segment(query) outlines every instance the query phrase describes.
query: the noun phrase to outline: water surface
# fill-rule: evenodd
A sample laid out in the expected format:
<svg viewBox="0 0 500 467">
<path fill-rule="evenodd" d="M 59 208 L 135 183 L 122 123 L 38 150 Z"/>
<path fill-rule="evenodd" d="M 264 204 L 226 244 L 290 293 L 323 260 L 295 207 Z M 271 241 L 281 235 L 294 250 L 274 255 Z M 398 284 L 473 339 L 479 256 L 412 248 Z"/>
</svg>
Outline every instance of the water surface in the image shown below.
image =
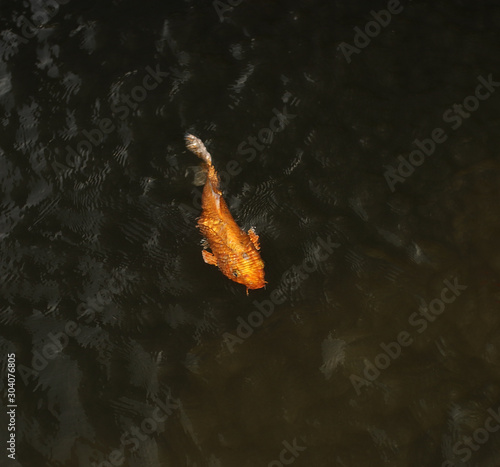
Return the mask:
<svg viewBox="0 0 500 467">
<path fill-rule="evenodd" d="M 498 427 L 500 423 L 500 299 L 499 134 L 499 4 L 493 1 L 388 2 L 246 1 L 226 10 L 221 2 L 177 1 L 59 2 L 56 8 L 45 1 L 2 2 L 0 33 L 0 174 L 3 194 L 0 215 L 1 333 L 3 414 L 7 411 L 7 354 L 16 353 L 16 463 L 2 454 L 2 465 L 43 466 L 280 466 L 496 466 L 500 461 Z M 259 232 L 268 288 L 249 292 L 202 261 L 200 236 L 196 227 L 201 189 L 194 183 L 198 160 L 183 147 L 186 130 L 205 140 L 223 180 L 225 197 L 239 225 Z M 399 10 L 375 26 L 373 13 L 389 7 Z M 354 37 L 367 28 L 373 38 Z M 6 441 L 7 416 L 1 426 Z"/>
</svg>

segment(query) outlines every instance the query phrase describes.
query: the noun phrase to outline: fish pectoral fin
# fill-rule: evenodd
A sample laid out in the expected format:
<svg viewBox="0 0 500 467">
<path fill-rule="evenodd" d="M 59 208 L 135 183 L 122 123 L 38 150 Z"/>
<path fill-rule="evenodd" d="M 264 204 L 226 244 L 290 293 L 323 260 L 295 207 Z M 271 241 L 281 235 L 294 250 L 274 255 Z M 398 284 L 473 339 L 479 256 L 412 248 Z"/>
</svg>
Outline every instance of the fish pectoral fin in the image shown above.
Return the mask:
<svg viewBox="0 0 500 467">
<path fill-rule="evenodd" d="M 205 250 L 202 251 L 202 256 L 205 262 L 208 264 L 212 265 L 217 266 L 217 260 L 214 254 L 209 252 Z"/>
<path fill-rule="evenodd" d="M 260 250 L 259 237 L 255 232 L 253 226 L 250 230 L 249 228 L 248 234 L 252 243 L 257 250 Z"/>
</svg>

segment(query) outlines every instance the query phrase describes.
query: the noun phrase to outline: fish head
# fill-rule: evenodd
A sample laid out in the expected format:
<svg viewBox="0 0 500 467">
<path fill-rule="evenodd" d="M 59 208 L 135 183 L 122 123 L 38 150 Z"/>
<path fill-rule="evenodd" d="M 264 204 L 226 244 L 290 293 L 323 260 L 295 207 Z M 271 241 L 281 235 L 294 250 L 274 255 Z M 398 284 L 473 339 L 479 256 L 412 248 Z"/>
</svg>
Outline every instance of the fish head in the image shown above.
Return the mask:
<svg viewBox="0 0 500 467">
<path fill-rule="evenodd" d="M 264 278 L 264 263 L 256 249 L 252 247 L 241 251 L 236 251 L 233 257 L 236 260 L 231 262 L 229 269 L 228 277 L 235 282 L 245 285 L 249 289 L 259 289 L 265 286 L 266 282 Z"/>
</svg>

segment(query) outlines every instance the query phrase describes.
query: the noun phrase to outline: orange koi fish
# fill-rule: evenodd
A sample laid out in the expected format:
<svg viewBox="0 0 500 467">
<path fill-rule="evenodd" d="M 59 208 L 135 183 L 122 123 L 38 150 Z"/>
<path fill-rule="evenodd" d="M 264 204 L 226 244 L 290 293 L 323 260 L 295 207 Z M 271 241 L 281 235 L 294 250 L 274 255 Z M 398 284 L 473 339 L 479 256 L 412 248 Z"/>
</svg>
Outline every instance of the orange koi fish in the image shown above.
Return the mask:
<svg viewBox="0 0 500 467">
<path fill-rule="evenodd" d="M 231 280 L 246 286 L 248 295 L 248 289 L 258 289 L 264 287 L 266 283 L 264 279 L 264 263 L 260 256 L 259 238 L 252 227 L 248 232 L 244 232 L 237 224 L 233 218 L 222 196 L 219 186 L 219 177 L 212 163 L 212 159 L 201 140 L 190 134 L 186 134 L 185 139 L 187 148 L 204 161 L 207 177 L 202 196 L 202 213 L 198 221 L 198 227 L 212 252 L 203 249 L 202 255 L 205 262 L 218 267 L 223 274 Z"/>
</svg>

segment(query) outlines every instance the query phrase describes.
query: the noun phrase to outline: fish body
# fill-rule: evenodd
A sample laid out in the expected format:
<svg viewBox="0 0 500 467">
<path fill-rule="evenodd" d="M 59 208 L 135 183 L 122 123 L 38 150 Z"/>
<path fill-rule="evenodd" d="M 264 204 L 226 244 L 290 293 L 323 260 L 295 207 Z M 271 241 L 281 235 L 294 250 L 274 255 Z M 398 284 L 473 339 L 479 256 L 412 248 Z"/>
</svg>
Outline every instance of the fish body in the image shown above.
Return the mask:
<svg viewBox="0 0 500 467">
<path fill-rule="evenodd" d="M 247 295 L 249 289 L 258 289 L 264 287 L 266 283 L 264 279 L 264 263 L 260 255 L 259 237 L 252 228 L 247 232 L 243 231 L 234 220 L 220 190 L 220 185 L 218 175 L 212 163 L 212 159 L 201 140 L 188 133 L 185 137 L 187 148 L 203 160 L 207 172 L 207 176 L 202 195 L 202 213 L 198 221 L 198 227 L 206 240 L 211 252 L 206 249 L 202 251 L 203 258 L 206 263 L 217 266 L 224 275 L 233 281 L 245 285 L 247 289 Z"/>
</svg>

